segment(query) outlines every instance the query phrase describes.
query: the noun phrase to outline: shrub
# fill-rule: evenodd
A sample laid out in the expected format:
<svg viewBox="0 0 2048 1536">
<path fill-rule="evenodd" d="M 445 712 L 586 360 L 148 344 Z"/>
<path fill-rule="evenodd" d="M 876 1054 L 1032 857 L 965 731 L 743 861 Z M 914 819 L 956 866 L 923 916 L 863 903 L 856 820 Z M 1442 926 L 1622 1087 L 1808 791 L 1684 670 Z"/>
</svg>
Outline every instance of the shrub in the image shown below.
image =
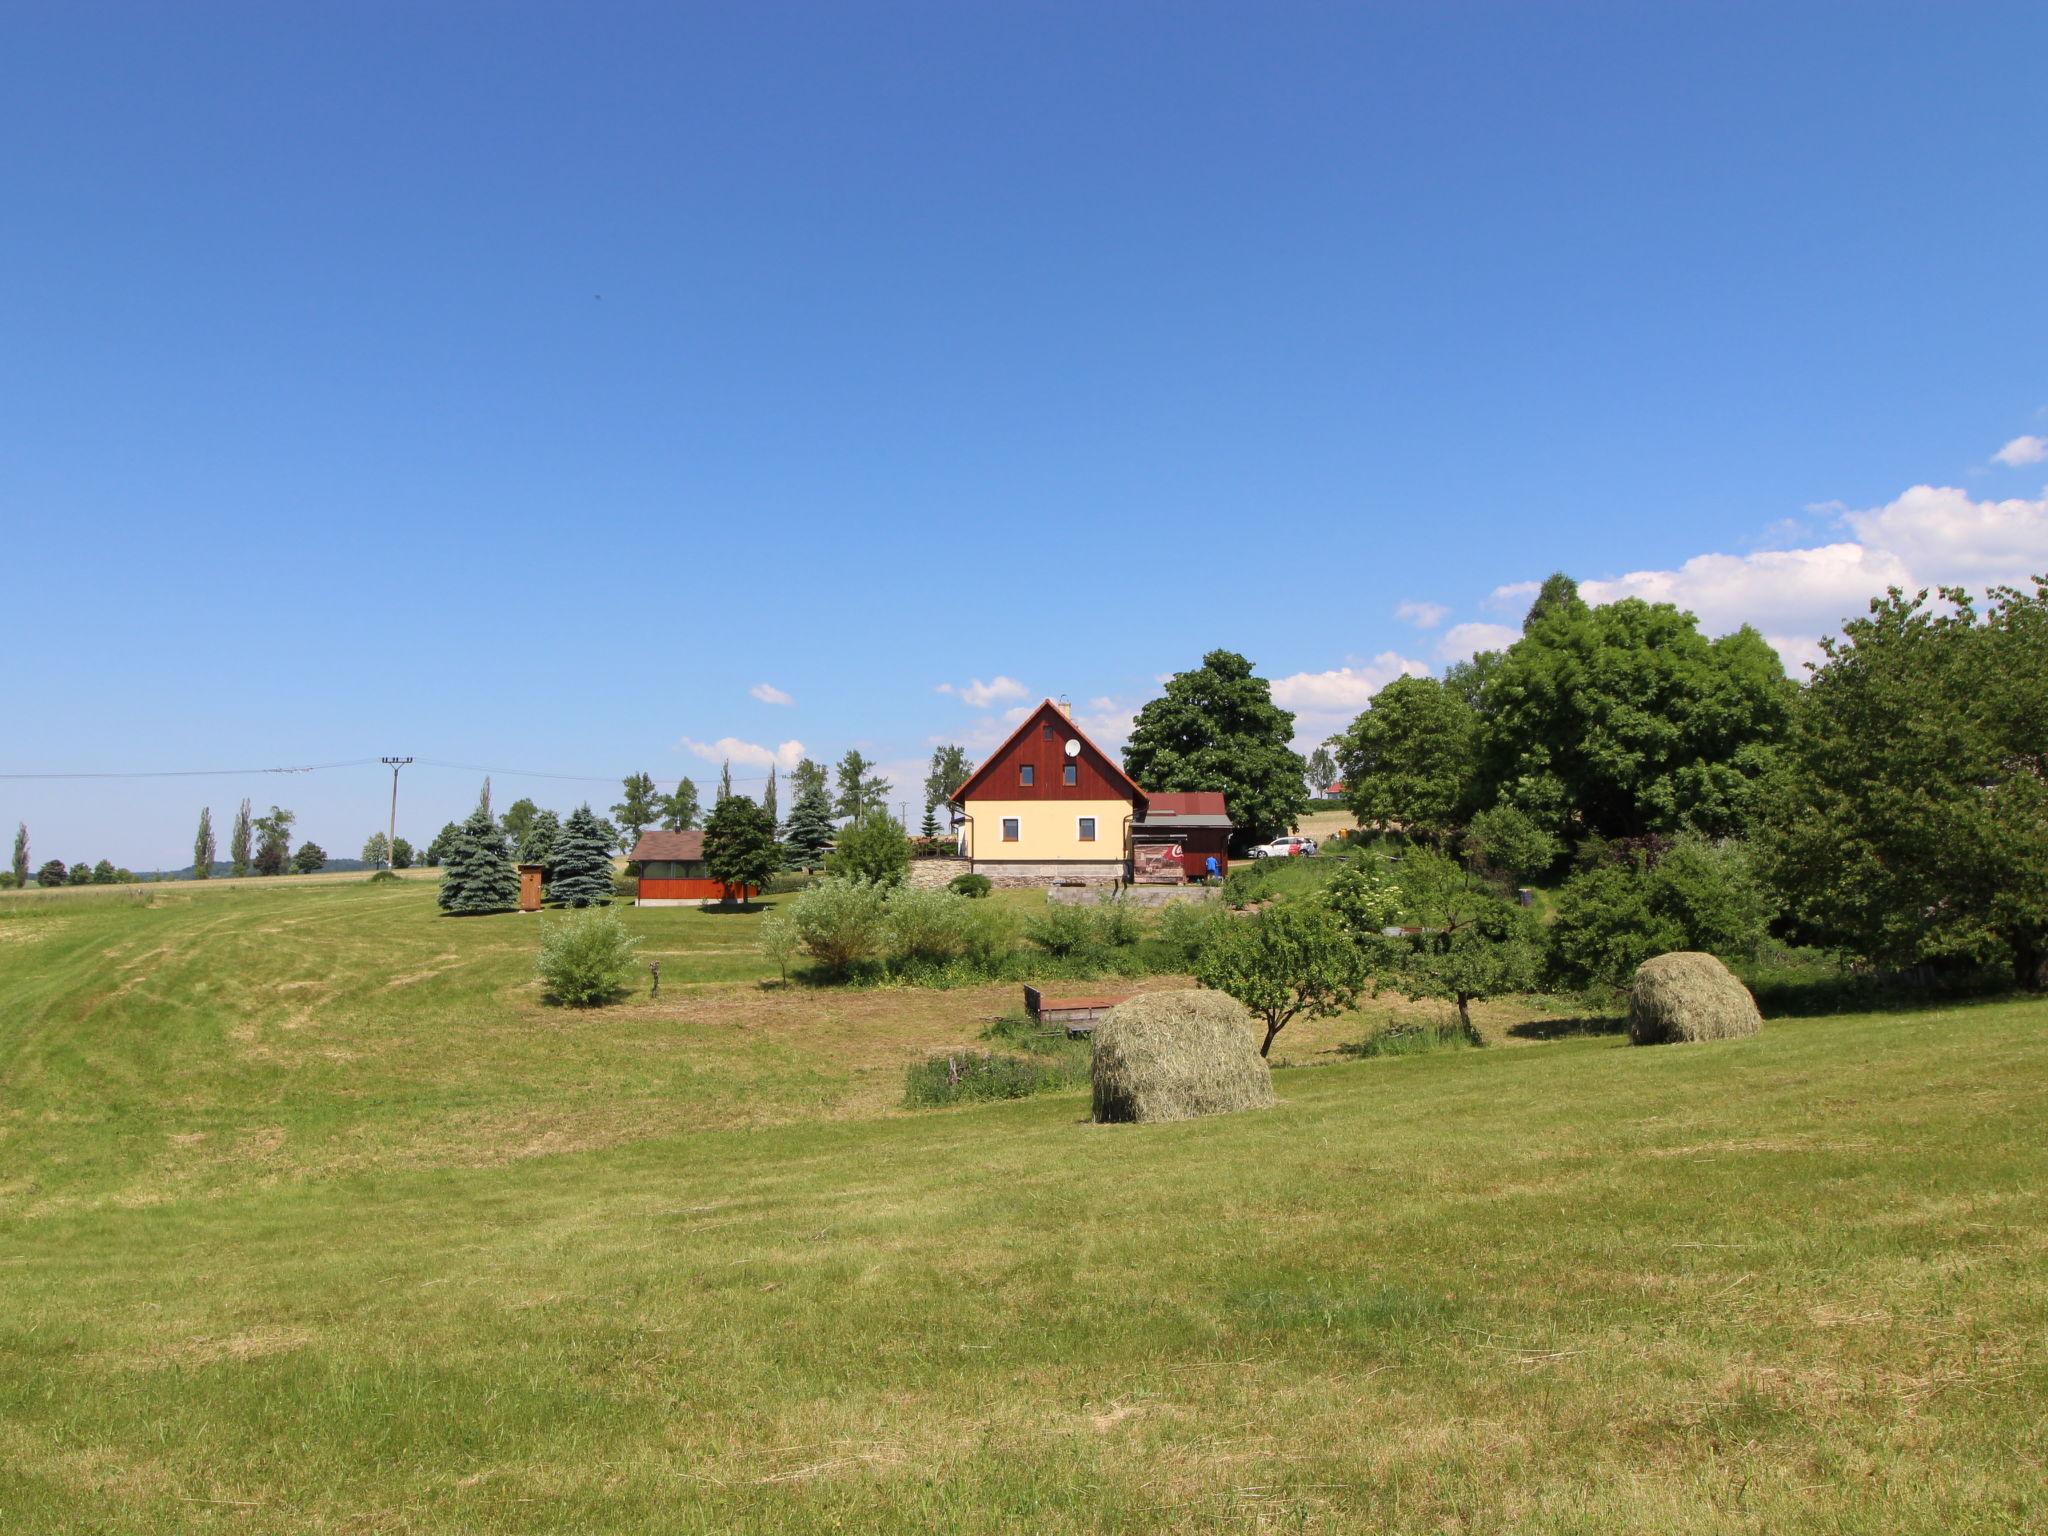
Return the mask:
<svg viewBox="0 0 2048 1536">
<path fill-rule="evenodd" d="M 395 884 L 400 882 L 400 877 L 390 869 L 380 869 L 371 874 L 368 878 L 366 883 L 390 883 Z"/>
<path fill-rule="evenodd" d="M 1683 947 L 1683 939 L 1675 925 L 1652 908 L 1647 877 L 1636 868 L 1607 863 L 1571 877 L 1556 892 L 1554 920 L 1549 930 L 1549 966 L 1558 983 L 1571 987 L 1622 987 L 1640 964 L 1654 955 Z"/>
<path fill-rule="evenodd" d="M 816 961 L 832 979 L 843 979 L 861 967 L 879 962 L 886 953 L 886 890 L 870 881 L 829 877 L 783 904 L 780 915 L 794 932 L 796 947 Z"/>
<path fill-rule="evenodd" d="M 959 895 L 976 899 L 988 897 L 993 889 L 993 882 L 985 875 L 969 872 L 954 877 L 949 883 L 947 889 Z"/>
<path fill-rule="evenodd" d="M 1262 898 L 1269 883 L 1268 868 L 1274 860 L 1246 860 L 1234 864 L 1225 876 L 1221 888 L 1223 901 L 1232 908 L 1242 908 Z"/>
<path fill-rule="evenodd" d="M 773 895 L 790 894 L 808 889 L 817 883 L 819 877 L 815 872 L 798 870 L 784 870 L 773 875 L 765 888 L 765 893 Z"/>
<path fill-rule="evenodd" d="M 1232 921 L 1222 903 L 1209 901 L 1172 902 L 1160 912 L 1155 933 L 1168 962 L 1175 970 L 1192 971 L 1199 962 L 1202 952 L 1221 924 Z"/>
<path fill-rule="evenodd" d="M 1463 838 L 1466 853 L 1496 871 L 1520 879 L 1533 878 L 1556 864 L 1563 850 L 1560 840 L 1521 809 L 1504 803 L 1474 814 Z"/>
<path fill-rule="evenodd" d="M 1714 843 L 1688 835 L 1669 843 L 1651 863 L 1647 852 L 1599 865 L 1571 877 L 1557 891 L 1555 920 L 1550 931 L 1552 973 L 1564 986 L 1614 988 L 1625 987 L 1638 966 L 1653 955 L 1695 949 L 1731 959 L 1753 958 L 1763 941 L 1771 906 L 1741 843 Z"/>
<path fill-rule="evenodd" d="M 622 993 L 631 970 L 638 941 L 628 934 L 621 918 L 611 908 L 589 908 L 565 919 L 545 923 L 535 968 L 550 1000 L 572 1007 L 590 1007 L 609 1002 Z"/>
<path fill-rule="evenodd" d="M 939 1107 L 958 1103 L 1022 1098 L 1033 1094 L 1079 1086 L 1089 1080 L 1089 1058 L 1085 1052 L 1032 1057 L 971 1051 L 935 1056 L 907 1071 L 905 1103 L 910 1108 Z"/>
<path fill-rule="evenodd" d="M 961 957 L 967 952 L 972 916 L 965 897 L 946 891 L 905 886 L 890 892 L 885 910 L 889 955 L 892 964 L 918 964 L 943 965 Z"/>
<path fill-rule="evenodd" d="M 1359 1059 L 1425 1054 L 1437 1051 L 1473 1048 L 1482 1043 L 1471 1028 L 1454 1015 L 1433 1020 L 1391 1023 L 1361 1040 L 1338 1047 L 1342 1054 Z"/>
<path fill-rule="evenodd" d="M 1130 948 L 1138 943 L 1143 933 L 1142 921 L 1133 907 L 1118 897 L 1101 901 L 1093 910 L 1098 942 L 1104 947 L 1116 949 Z"/>
<path fill-rule="evenodd" d="M 1027 923 L 1025 931 L 1027 938 L 1049 954 L 1063 958 L 1090 953 L 1100 948 L 1097 924 L 1092 911 L 1078 905 L 1049 902 L 1046 908 Z"/>
<path fill-rule="evenodd" d="M 835 849 L 825 859 L 826 873 L 847 880 L 861 880 L 886 885 L 901 883 L 911 860 L 911 846 L 900 823 L 886 814 L 876 813 L 846 827 L 839 832 Z"/>
</svg>

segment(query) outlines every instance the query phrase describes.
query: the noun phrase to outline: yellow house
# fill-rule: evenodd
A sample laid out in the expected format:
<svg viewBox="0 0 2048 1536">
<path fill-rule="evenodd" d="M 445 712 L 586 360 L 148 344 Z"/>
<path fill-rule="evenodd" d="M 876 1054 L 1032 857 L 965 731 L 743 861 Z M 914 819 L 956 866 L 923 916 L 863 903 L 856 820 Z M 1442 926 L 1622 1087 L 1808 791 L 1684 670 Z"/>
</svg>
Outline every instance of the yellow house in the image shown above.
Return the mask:
<svg viewBox="0 0 2048 1536">
<path fill-rule="evenodd" d="M 1144 818 L 1148 797 L 1109 755 L 1097 748 L 1060 705 L 1049 699 L 1042 702 L 954 794 L 950 804 L 961 817 L 960 852 L 978 873 L 1022 878 L 1120 880 L 1130 873 L 1131 828 Z"/>
</svg>

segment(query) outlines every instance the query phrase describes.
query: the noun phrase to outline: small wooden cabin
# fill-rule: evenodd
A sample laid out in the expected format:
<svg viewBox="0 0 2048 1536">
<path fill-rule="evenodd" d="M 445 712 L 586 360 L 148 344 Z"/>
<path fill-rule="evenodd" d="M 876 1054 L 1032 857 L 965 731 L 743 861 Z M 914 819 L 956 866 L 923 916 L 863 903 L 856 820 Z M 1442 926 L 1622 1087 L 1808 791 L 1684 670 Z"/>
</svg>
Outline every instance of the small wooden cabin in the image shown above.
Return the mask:
<svg viewBox="0 0 2048 1536">
<path fill-rule="evenodd" d="M 728 898 L 727 885 L 710 877 L 704 861 L 703 848 L 704 833 L 700 830 L 681 831 L 651 830 L 642 833 L 628 857 L 637 871 L 636 906 L 676 905 Z M 756 894 L 752 888 L 732 891 L 734 897 L 744 901 Z"/>
<path fill-rule="evenodd" d="M 1215 859 L 1219 876 L 1229 871 L 1228 845 L 1233 830 L 1222 791 L 1160 792 L 1150 794 L 1143 818 L 1132 827 L 1134 875 L 1136 883 L 1177 883 L 1204 879 L 1210 857 Z"/>
</svg>

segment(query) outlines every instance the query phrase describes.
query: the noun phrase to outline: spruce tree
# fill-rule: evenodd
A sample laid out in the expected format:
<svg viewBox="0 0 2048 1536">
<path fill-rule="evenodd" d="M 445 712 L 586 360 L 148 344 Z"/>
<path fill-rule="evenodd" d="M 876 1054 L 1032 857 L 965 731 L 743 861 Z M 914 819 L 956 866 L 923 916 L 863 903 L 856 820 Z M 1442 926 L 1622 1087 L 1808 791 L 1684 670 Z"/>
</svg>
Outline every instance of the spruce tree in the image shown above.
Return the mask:
<svg viewBox="0 0 2048 1536">
<path fill-rule="evenodd" d="M 613 873 L 605 825 L 585 803 L 568 817 L 554 840 L 549 860 L 548 900 L 556 904 L 577 907 L 608 904 L 613 897 Z"/>
<path fill-rule="evenodd" d="M 442 911 L 455 916 L 509 911 L 516 907 L 519 893 L 518 875 L 506 854 L 502 833 L 486 807 L 481 803 L 460 829 L 450 850 L 438 897 Z"/>
<path fill-rule="evenodd" d="M 29 840 L 25 822 L 19 824 L 13 847 L 12 868 L 17 889 L 25 887 L 29 876 Z"/>
<path fill-rule="evenodd" d="M 935 804 L 927 802 L 923 821 L 920 830 L 920 835 L 927 840 L 936 839 L 939 835 L 940 830 L 937 817 Z"/>
<path fill-rule="evenodd" d="M 253 866 L 252 842 L 253 837 L 250 801 L 245 797 L 240 803 L 232 828 L 230 846 L 231 874 L 237 878 L 249 876 Z"/>
<path fill-rule="evenodd" d="M 834 839 L 831 801 L 821 772 L 815 777 L 802 778 L 789 821 L 784 828 L 785 858 L 787 867 L 798 869 L 814 869 L 822 864 L 825 852 Z"/>
<path fill-rule="evenodd" d="M 210 807 L 204 807 L 201 813 L 196 833 L 193 854 L 193 879 L 201 880 L 209 878 L 216 853 L 215 839 L 211 824 Z"/>
<path fill-rule="evenodd" d="M 519 863 L 551 866 L 553 858 L 553 850 L 561 832 L 561 820 L 552 810 L 539 810 L 528 820 L 526 834 L 518 844 L 517 856 Z"/>
</svg>

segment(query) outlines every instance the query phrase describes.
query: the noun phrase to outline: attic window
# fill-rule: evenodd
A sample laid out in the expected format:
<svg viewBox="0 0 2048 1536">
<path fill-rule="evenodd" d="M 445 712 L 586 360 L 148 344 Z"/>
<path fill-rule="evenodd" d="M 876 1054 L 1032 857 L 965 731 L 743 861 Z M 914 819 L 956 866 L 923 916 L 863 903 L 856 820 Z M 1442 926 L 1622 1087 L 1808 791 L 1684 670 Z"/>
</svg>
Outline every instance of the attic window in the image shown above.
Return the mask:
<svg viewBox="0 0 2048 1536">
<path fill-rule="evenodd" d="M 1065 786 L 1071 787 L 1077 785 L 1077 766 L 1071 762 L 1063 765 L 1062 772 L 1062 781 Z"/>
<path fill-rule="evenodd" d="M 1030 764 L 1019 764 L 1019 787 L 1028 787 L 1034 784 L 1034 767 Z"/>
<path fill-rule="evenodd" d="M 1053 725 L 1049 722 L 1043 722 L 1041 728 L 1041 740 L 1048 742 L 1054 740 L 1055 733 Z"/>
</svg>

